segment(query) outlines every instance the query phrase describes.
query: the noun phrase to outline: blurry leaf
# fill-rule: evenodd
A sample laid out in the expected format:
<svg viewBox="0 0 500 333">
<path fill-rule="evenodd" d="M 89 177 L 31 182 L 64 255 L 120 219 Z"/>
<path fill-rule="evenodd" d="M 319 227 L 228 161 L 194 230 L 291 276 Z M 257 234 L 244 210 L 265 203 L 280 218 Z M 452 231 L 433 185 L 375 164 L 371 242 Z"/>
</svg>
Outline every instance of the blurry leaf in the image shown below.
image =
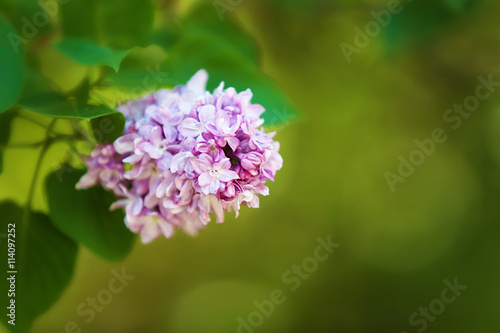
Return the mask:
<svg viewBox="0 0 500 333">
<path fill-rule="evenodd" d="M 109 75 L 108 74 L 106 84 L 109 85 L 119 87 L 136 95 L 151 91 L 158 90 L 162 88 L 169 88 L 173 86 L 169 73 L 162 70 L 158 66 L 148 66 L 145 68 L 126 68 L 115 74 Z"/>
<path fill-rule="evenodd" d="M 264 117 L 266 120 L 266 125 L 271 125 L 274 127 L 285 125 L 290 121 L 297 118 L 297 114 L 288 110 L 287 106 L 285 106 L 281 109 L 275 109 L 277 108 L 268 109 L 264 115 Z M 273 130 L 277 130 L 279 128 L 273 128 Z"/>
<path fill-rule="evenodd" d="M 20 100 L 27 96 L 31 95 L 34 93 L 42 93 L 40 92 L 48 93 L 52 87 L 51 82 L 47 78 L 43 76 L 41 72 L 35 69 L 28 66 L 26 69 L 26 76 L 23 91 Z"/>
<path fill-rule="evenodd" d="M 99 41 L 97 32 L 99 27 L 97 11 L 99 0 L 72 0 L 60 7 L 60 18 L 63 37 L 68 38 L 84 38 L 95 42 Z"/>
<path fill-rule="evenodd" d="M 287 117 L 294 114 L 295 110 L 288 99 L 265 74 L 263 74 L 257 66 L 229 43 L 223 39 L 209 33 L 199 32 L 184 36 L 171 51 L 167 69 L 172 75 L 171 80 L 177 84 L 185 83 L 196 71 L 202 68 L 206 69 L 209 74 L 208 91 L 216 88 L 223 80 L 227 87 L 233 87 L 239 91 L 250 88 L 254 95 L 252 102 L 261 104 L 268 110 L 288 108 Z M 263 115 L 267 125 L 275 125 L 284 122 L 291 118 L 278 118 L 266 111 Z"/>
<path fill-rule="evenodd" d="M 124 223 L 124 213 L 120 211 L 110 211 L 109 207 L 115 199 L 112 194 L 106 191 L 101 187 L 97 187 L 86 190 L 76 190 L 75 185 L 85 172 L 82 170 L 64 169 L 64 171 L 56 171 L 48 176 L 45 183 L 50 213 L 55 225 L 64 233 L 76 241 L 80 242 L 91 250 L 105 258 L 114 261 L 119 261 L 127 255 L 133 245 L 134 234 L 127 229 Z"/>
<path fill-rule="evenodd" d="M 54 93 L 35 93 L 35 94 L 22 98 L 19 102 L 20 106 L 32 112 L 48 116 L 67 118 L 78 118 L 90 120 L 90 119 L 115 112 L 117 111 L 104 105 L 91 105 L 77 106 L 75 102 L 71 102 Z"/>
<path fill-rule="evenodd" d="M 53 226 L 48 216 L 42 213 L 30 212 L 29 222 L 27 226 L 22 225 L 23 209 L 13 202 L 4 201 L 0 203 L 1 227 L 2 232 L 8 233 L 9 228 L 16 238 L 7 237 L 0 239 L 0 248 L 5 263 L 0 274 L 0 285 L 3 292 L 0 297 L 2 301 L 3 313 L 0 320 L 10 332 L 27 332 L 35 318 L 46 311 L 59 297 L 68 284 L 73 273 L 78 247 L 73 241 L 64 235 Z M 15 299 L 15 326 L 7 324 L 8 318 L 6 309 L 11 299 Z M 15 243 L 15 262 L 13 267 L 7 267 L 8 251 L 8 238 Z M 15 298 L 8 297 L 9 283 L 8 277 L 12 275 L 9 271 L 18 271 L 15 275 Z"/>
<path fill-rule="evenodd" d="M 467 9 L 476 2 L 478 2 L 475 0 L 443 0 L 441 1 L 451 9 L 455 11 L 463 11 Z"/>
<path fill-rule="evenodd" d="M 164 51 L 159 46 L 150 46 L 152 47 L 142 49 L 138 48 L 133 51 L 123 60 L 118 73 L 111 71 L 108 67 L 104 74 L 106 78 L 105 85 L 119 87 L 130 91 L 136 95 L 149 91 L 158 90 L 165 87 L 170 87 L 169 76 L 167 72 L 161 70 L 160 65 L 167 57 Z"/>
<path fill-rule="evenodd" d="M 180 31 L 177 31 L 174 27 L 170 26 L 165 26 L 153 31 L 150 38 L 152 43 L 158 45 L 168 52 L 171 46 L 175 43 L 180 36 Z"/>
<path fill-rule="evenodd" d="M 146 46 L 150 41 L 154 12 L 154 8 L 151 0 L 130 0 L 126 1 L 118 0 L 73 0 L 61 7 L 61 21 L 63 34 L 66 38 L 75 37 L 84 38 L 88 39 L 96 44 L 118 49 L 128 49 L 138 46 Z"/>
<path fill-rule="evenodd" d="M 252 61 L 257 64 L 259 61 L 259 50 L 254 40 L 234 21 L 232 16 L 228 15 L 224 16 L 224 20 L 221 20 L 217 12 L 214 8 L 211 2 L 203 2 L 198 6 L 183 20 L 182 25 L 187 34 L 199 32 L 204 32 L 208 34 L 212 34 L 224 40 L 229 43 L 243 55 Z"/>
<path fill-rule="evenodd" d="M 57 3 L 49 1 L 43 1 L 43 9 L 38 0 L 2 0 L 0 3 L 0 10 L 9 20 L 17 32 L 19 37 L 24 38 L 22 42 L 26 43 L 43 36 L 52 29 L 51 20 L 57 13 L 58 9 Z M 36 13 L 36 23 L 34 18 Z"/>
<path fill-rule="evenodd" d="M 145 46 L 149 45 L 154 16 L 154 8 L 151 0 L 102 0 L 98 3 L 101 5 L 101 25 L 105 39 L 110 46 L 123 49 L 130 48 L 137 46 Z"/>
<path fill-rule="evenodd" d="M 18 112 L 12 111 L 6 111 L 8 112 L 0 113 L 0 147 L 7 144 L 10 138 L 11 124 L 13 120 L 16 116 Z M 0 175 L 3 171 L 3 150 L 4 149 L 0 148 Z"/>
<path fill-rule="evenodd" d="M 103 47 L 83 39 L 71 38 L 62 40 L 56 43 L 55 46 L 58 50 L 73 60 L 81 64 L 88 66 L 108 65 L 118 72 L 121 60 L 131 51 L 129 50 L 115 50 Z"/>
<path fill-rule="evenodd" d="M 418 43 L 427 43 L 439 33 L 441 29 L 457 17 L 461 10 L 456 10 L 471 6 L 475 1 L 467 0 L 444 0 L 440 1 L 430 0 L 421 0 L 408 3 L 403 7 L 401 13 L 392 16 L 390 24 L 382 30 L 388 43 L 388 47 L 390 52 Z"/>
<path fill-rule="evenodd" d="M 452 14 L 445 7 L 442 2 L 431 0 L 423 0 L 409 3 L 404 7 L 401 13 L 393 15 L 391 23 L 385 28 L 384 33 L 389 44 L 390 50 L 394 50 L 403 47 L 431 38 L 440 28 L 452 18 Z M 425 16 L 425 20 L 421 19 Z"/>
<path fill-rule="evenodd" d="M 22 91 L 24 78 L 24 57 L 23 42 L 16 42 L 20 38 L 6 19 L 0 14 L 0 113 L 10 108 L 17 100 L 20 96 Z"/>
<path fill-rule="evenodd" d="M 106 84 L 111 86 L 115 86 L 129 90 L 133 90 L 139 93 L 147 90 L 144 86 L 144 80 L 148 77 L 148 73 L 142 68 L 125 68 L 116 73 L 109 74 L 106 78 L 107 79 Z"/>
<path fill-rule="evenodd" d="M 328 1 L 320 0 L 310 0 L 306 1 L 300 0 L 272 0 L 274 1 L 267 2 L 266 5 L 273 5 L 282 10 L 286 7 L 304 15 L 306 15 L 311 12 L 314 13 L 314 10 L 323 6 L 329 3 Z"/>
<path fill-rule="evenodd" d="M 86 106 L 89 98 L 90 89 L 90 85 L 89 78 L 85 77 L 78 87 L 77 86 L 76 90 L 74 94 L 75 100 L 77 106 Z"/>
<path fill-rule="evenodd" d="M 125 119 L 124 115 L 120 112 L 116 112 L 108 115 L 103 116 L 91 119 L 91 124 L 93 133 L 98 143 L 106 142 L 113 143 L 117 138 L 123 134 L 125 123 Z"/>
</svg>

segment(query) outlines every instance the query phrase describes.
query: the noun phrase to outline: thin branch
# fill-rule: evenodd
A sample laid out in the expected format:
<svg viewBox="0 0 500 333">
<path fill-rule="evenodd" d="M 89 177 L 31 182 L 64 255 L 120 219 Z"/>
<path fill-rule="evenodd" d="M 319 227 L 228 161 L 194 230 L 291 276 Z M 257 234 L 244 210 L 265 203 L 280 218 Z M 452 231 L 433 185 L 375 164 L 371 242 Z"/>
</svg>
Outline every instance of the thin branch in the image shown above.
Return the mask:
<svg viewBox="0 0 500 333">
<path fill-rule="evenodd" d="M 19 112 L 19 117 L 32 123 L 37 125 L 37 126 L 41 127 L 47 130 L 48 124 L 43 123 L 35 119 L 30 117 L 27 115 L 23 113 Z"/>
<path fill-rule="evenodd" d="M 50 144 L 54 143 L 58 141 L 63 141 L 67 140 L 68 141 L 77 139 L 75 136 L 71 135 L 62 135 L 62 134 L 54 137 L 50 137 L 44 140 L 32 143 L 11 143 L 3 145 L 0 145 L 0 152 L 5 150 L 8 149 L 34 149 L 45 144 L 46 143 Z"/>
<path fill-rule="evenodd" d="M 38 158 L 30 187 L 29 189 L 27 201 L 23 212 L 21 228 L 21 238 L 22 244 L 25 244 L 29 222 L 30 213 L 35 189 L 41 165 L 44 157 L 51 143 L 49 136 L 51 132 L 57 121 L 57 119 L 53 119 L 47 128 L 46 135 L 47 139 L 46 139 Z M 20 258 L 22 261 L 25 254 L 23 250 L 26 246 L 21 247 Z"/>
</svg>

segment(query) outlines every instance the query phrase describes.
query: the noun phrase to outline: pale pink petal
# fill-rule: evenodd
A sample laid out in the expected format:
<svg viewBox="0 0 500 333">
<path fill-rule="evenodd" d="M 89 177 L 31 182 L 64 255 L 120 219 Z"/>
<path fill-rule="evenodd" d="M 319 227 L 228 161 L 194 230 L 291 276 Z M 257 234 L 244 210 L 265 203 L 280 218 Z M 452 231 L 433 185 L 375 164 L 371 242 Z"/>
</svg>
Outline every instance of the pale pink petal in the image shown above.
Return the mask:
<svg viewBox="0 0 500 333">
<path fill-rule="evenodd" d="M 170 164 L 170 170 L 175 173 L 184 169 L 187 160 L 193 156 L 191 152 L 181 152 L 183 153 L 179 153 L 174 156 L 173 157 Z"/>
<path fill-rule="evenodd" d="M 212 194 L 210 197 L 209 195 L 210 205 L 211 207 L 213 212 L 216 214 L 217 219 L 217 223 L 223 223 L 224 221 L 224 214 L 222 204 L 223 203 L 214 196 Z"/>
<path fill-rule="evenodd" d="M 153 217 L 148 217 L 141 230 L 141 239 L 144 244 L 147 244 L 151 242 L 160 235 L 161 231 L 159 227 L 158 226 L 158 222 L 155 221 Z"/>
<path fill-rule="evenodd" d="M 220 181 L 227 182 L 227 181 L 234 180 L 239 178 L 238 174 L 235 171 L 223 169 L 218 171 L 218 178 Z"/>
<path fill-rule="evenodd" d="M 77 189 L 85 189 L 93 186 L 98 184 L 98 182 L 99 170 L 89 170 L 86 174 L 82 176 L 76 186 Z"/>
<path fill-rule="evenodd" d="M 210 185 L 212 183 L 212 179 L 214 179 L 210 176 L 210 172 L 203 172 L 198 178 L 198 183 L 203 187 Z"/>
<path fill-rule="evenodd" d="M 170 238 L 173 234 L 173 226 L 169 223 L 165 221 L 161 221 L 160 223 L 159 221 L 159 227 L 160 227 L 162 232 L 166 238 Z"/>
<path fill-rule="evenodd" d="M 219 189 L 221 185 L 219 180 L 215 178 L 212 178 L 212 181 L 209 186 L 209 193 L 211 193 L 215 194 Z"/>
<path fill-rule="evenodd" d="M 179 100 L 179 110 L 184 114 L 189 114 L 194 106 L 195 102 L 196 102 L 197 96 L 195 93 L 185 93 L 183 94 L 182 94 Z"/>
<path fill-rule="evenodd" d="M 154 126 L 151 132 L 149 139 L 154 145 L 159 145 L 163 139 L 163 132 L 161 127 L 159 126 Z"/>
<path fill-rule="evenodd" d="M 228 169 L 231 167 L 231 163 L 229 159 L 230 158 L 224 158 L 224 159 L 214 164 L 213 169 L 218 170 L 224 169 Z"/>
<path fill-rule="evenodd" d="M 113 144 L 114 149 L 115 149 L 118 154 L 126 154 L 132 152 L 134 148 L 134 139 L 137 138 L 137 134 L 128 134 L 123 136 L 122 136 L 115 140 Z"/>
<path fill-rule="evenodd" d="M 165 196 L 166 192 L 166 190 L 169 184 L 168 181 L 164 180 L 162 180 L 159 184 L 157 188 L 156 187 L 156 192 L 155 194 L 157 198 L 161 198 Z"/>
<path fill-rule="evenodd" d="M 171 126 L 164 126 L 163 129 L 164 135 L 166 139 L 169 143 L 173 143 L 176 141 L 178 132 L 176 128 Z"/>
<path fill-rule="evenodd" d="M 234 153 L 238 147 L 240 143 L 240 140 L 238 138 L 234 137 L 228 137 L 227 140 L 227 142 L 233 151 Z"/>
<path fill-rule="evenodd" d="M 199 118 L 201 123 L 205 124 L 213 122 L 215 118 L 215 114 L 216 110 L 215 106 L 211 105 L 205 105 L 198 108 L 199 114 Z"/>
<path fill-rule="evenodd" d="M 211 161 L 209 161 L 204 158 L 203 157 L 204 154 L 202 154 L 196 159 L 191 160 L 191 164 L 194 170 L 195 171 L 199 174 L 201 174 L 212 169 Z"/>
<path fill-rule="evenodd" d="M 187 82 L 186 87 L 187 90 L 192 92 L 196 94 L 197 95 L 203 95 L 206 89 L 206 85 L 208 78 L 208 74 L 203 68 L 195 73 L 191 79 Z"/>
<path fill-rule="evenodd" d="M 131 155 L 128 157 L 123 159 L 122 162 L 125 163 L 132 164 L 136 164 L 142 160 L 142 156 L 136 155 Z"/>
<path fill-rule="evenodd" d="M 151 158 L 155 159 L 159 159 L 163 156 L 164 150 L 160 149 L 157 147 L 153 145 L 146 145 L 145 147 L 144 145 L 144 150 Z"/>
<path fill-rule="evenodd" d="M 110 210 L 114 210 L 116 209 L 125 207 L 129 202 L 129 199 L 120 199 L 122 200 L 118 200 L 112 203 L 111 207 L 110 205 Z"/>
<path fill-rule="evenodd" d="M 170 169 L 170 165 L 172 158 L 172 154 L 168 153 L 169 152 L 164 152 L 163 156 L 159 159 L 157 160 L 157 164 L 158 168 L 164 171 Z"/>
<path fill-rule="evenodd" d="M 133 215 L 139 215 L 143 208 L 143 200 L 139 197 L 134 200 L 131 207 Z"/>
<path fill-rule="evenodd" d="M 178 127 L 179 132 L 184 136 L 187 137 L 194 137 L 198 136 L 202 133 L 204 129 L 204 125 L 196 120 L 192 118 L 185 118 Z"/>
</svg>

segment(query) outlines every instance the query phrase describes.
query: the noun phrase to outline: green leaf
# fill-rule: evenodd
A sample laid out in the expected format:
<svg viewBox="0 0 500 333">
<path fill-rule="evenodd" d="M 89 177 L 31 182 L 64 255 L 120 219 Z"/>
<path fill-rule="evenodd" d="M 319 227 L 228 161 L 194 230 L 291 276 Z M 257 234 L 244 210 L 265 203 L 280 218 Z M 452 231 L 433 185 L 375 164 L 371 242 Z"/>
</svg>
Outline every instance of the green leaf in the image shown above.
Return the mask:
<svg viewBox="0 0 500 333">
<path fill-rule="evenodd" d="M 21 94 L 24 81 L 24 52 L 23 43 L 18 39 L 20 38 L 6 19 L 0 14 L 0 113 L 10 108 L 17 101 Z"/>
<path fill-rule="evenodd" d="M 442 0 L 443 3 L 453 10 L 459 12 L 463 11 L 469 8 L 477 2 L 477 0 Z"/>
<path fill-rule="evenodd" d="M 420 1 L 407 2 L 404 7 L 401 13 L 392 16 L 391 22 L 383 31 L 389 52 L 393 52 L 399 49 L 409 47 L 415 44 L 419 44 L 425 47 L 432 39 L 438 35 L 440 31 L 463 13 L 464 9 L 468 8 L 477 3 L 475 0 L 444 0 L 440 1 L 430 0 L 418 0 Z"/>
<path fill-rule="evenodd" d="M 58 50 L 73 60 L 81 64 L 88 66 L 106 65 L 112 67 L 117 73 L 122 59 L 132 50 L 115 50 L 100 46 L 94 43 L 84 39 L 68 38 L 69 39 L 64 39 L 56 43 L 55 46 Z"/>
<path fill-rule="evenodd" d="M 171 88 L 172 84 L 168 73 L 160 69 L 160 64 L 167 58 L 162 54 L 158 54 L 151 56 L 152 52 L 145 53 L 141 53 L 140 50 L 136 50 L 123 61 L 120 67 L 120 71 L 117 73 L 108 68 L 104 75 L 106 76 L 105 84 L 108 86 L 118 87 L 135 95 L 140 95 L 152 91 L 156 91 L 162 88 Z"/>
<path fill-rule="evenodd" d="M 74 37 L 87 39 L 97 44 L 108 46 L 114 49 L 128 49 L 138 46 L 145 46 L 150 42 L 152 26 L 154 17 L 154 8 L 151 0 L 72 0 L 60 8 L 61 12 L 61 23 L 63 36 L 67 38 Z"/>
<path fill-rule="evenodd" d="M 157 90 L 165 86 L 169 83 L 163 76 L 157 81 L 152 81 L 150 80 L 154 80 L 148 72 L 143 68 L 124 68 L 117 73 L 109 73 L 106 77 L 106 84 L 110 86 L 115 86 L 127 91 L 131 91 L 136 94 L 140 94 L 149 91 L 153 90 Z M 150 82 L 152 83 L 146 85 L 143 83 Z M 151 86 L 154 89 L 147 89 Z"/>
<path fill-rule="evenodd" d="M 78 106 L 76 102 L 69 101 L 54 93 L 35 93 L 35 94 L 22 98 L 18 104 L 22 107 L 32 112 L 52 117 L 71 118 L 77 118 L 89 120 L 100 116 L 114 113 L 117 111 L 104 105 L 90 105 Z"/>
<path fill-rule="evenodd" d="M 167 25 L 152 31 L 150 39 L 151 39 L 151 43 L 158 45 L 164 50 L 168 51 L 173 44 L 177 41 L 180 36 L 180 32 L 176 26 Z"/>
<path fill-rule="evenodd" d="M 27 332 L 34 319 L 46 311 L 60 296 L 68 284 L 73 273 L 78 248 L 77 244 L 57 230 L 52 224 L 48 216 L 42 213 L 30 212 L 28 225 L 23 225 L 23 209 L 11 201 L 4 201 L 0 203 L 1 227 L 2 233 L 10 233 L 15 234 L 15 238 L 2 234 L 0 247 L 4 262 L 0 274 L 0 285 L 2 292 L 0 297 L 3 311 L 0 321 L 10 332 Z M 15 326 L 6 323 L 10 319 L 6 314 L 6 307 L 10 305 L 11 298 L 7 295 L 11 285 L 7 278 L 15 274 Z M 9 240 L 15 245 L 15 260 L 14 267 L 7 267 Z M 17 274 L 9 273 L 9 271 L 17 272 Z"/>
<path fill-rule="evenodd" d="M 17 112 L 11 110 L 11 111 L 0 113 L 0 171 L 0 175 L 3 171 L 3 147 L 1 147 L 7 145 L 8 142 L 10 137 L 11 128 L 11 124 L 13 120 L 16 116 Z"/>
<path fill-rule="evenodd" d="M 182 22 L 182 26 L 187 34 L 199 32 L 203 32 L 220 37 L 232 45 L 234 49 L 238 50 L 243 55 L 256 64 L 259 64 L 260 52 L 255 41 L 237 24 L 233 15 L 224 15 L 222 20 L 214 6 L 211 2 L 201 2 Z"/>
<path fill-rule="evenodd" d="M 63 37 L 68 38 L 84 38 L 96 42 L 99 40 L 98 35 L 99 20 L 96 14 L 98 11 L 98 6 L 99 0 L 71 0 L 59 8 L 60 12 L 60 20 Z"/>
<path fill-rule="evenodd" d="M 258 67 L 238 50 L 233 47 L 231 43 L 212 34 L 199 31 L 184 36 L 172 49 L 166 67 L 171 76 L 171 80 L 177 84 L 184 84 L 198 69 L 205 68 L 209 74 L 207 89 L 211 90 L 218 86 L 220 82 L 224 81 L 227 87 L 234 87 L 238 92 L 250 88 L 254 95 L 252 102 L 262 104 L 268 111 L 273 109 L 280 110 L 287 109 L 286 117 L 277 117 L 269 112 L 265 112 L 263 116 L 266 125 L 276 125 L 291 119 L 296 112 L 287 97 L 279 90 L 271 79 L 261 72 Z"/>
<path fill-rule="evenodd" d="M 75 88 L 74 95 L 75 101 L 77 106 L 81 107 L 87 105 L 89 97 L 90 91 L 90 81 L 88 77 L 85 77 L 76 89 Z"/>
<path fill-rule="evenodd" d="M 45 20 L 45 16 L 40 15 L 42 8 L 37 0 L 2 0 L 0 3 L 0 10 L 7 18 L 18 33 L 19 38 L 15 41 L 22 43 L 18 45 L 29 43 L 34 40 L 39 38 L 43 38 L 47 33 L 53 29 L 52 22 L 49 17 L 48 16 L 54 16 L 57 14 L 58 8 L 57 3 L 53 3 L 50 1 L 44 1 L 44 12 L 50 15 L 47 16 L 48 20 Z M 35 22 L 34 16 L 36 16 L 36 20 Z"/>
<path fill-rule="evenodd" d="M 101 6 L 101 27 L 107 44 L 113 47 L 123 49 L 138 46 L 147 46 L 150 41 L 154 17 L 154 7 L 151 0 L 102 0 L 98 2 Z"/>
<path fill-rule="evenodd" d="M 125 123 L 125 119 L 124 115 L 120 112 L 117 112 L 107 115 L 91 119 L 92 132 L 98 143 L 106 142 L 110 143 L 114 142 L 117 138 L 123 134 Z"/>
<path fill-rule="evenodd" d="M 124 223 L 124 215 L 122 211 L 110 211 L 109 207 L 115 199 L 112 194 L 106 191 L 101 187 L 97 187 L 86 190 L 76 190 L 75 186 L 85 171 L 66 168 L 48 175 L 45 184 L 50 211 L 50 215 L 57 227 L 64 233 L 74 240 L 81 243 L 97 254 L 112 261 L 119 261 L 127 255 L 133 245 L 134 234 L 127 229 Z"/>
<path fill-rule="evenodd" d="M 272 5 L 278 10 L 282 11 L 287 10 L 292 10 L 295 14 L 308 15 L 313 15 L 320 11 L 323 13 L 333 7 L 345 5 L 345 4 L 341 2 L 330 2 L 322 0 L 310 0 L 306 1 L 300 0 L 273 0 L 264 4 L 267 6 Z M 352 3 L 353 2 L 348 0 L 344 3 Z M 355 4 L 358 5 L 359 1 Z"/>
</svg>

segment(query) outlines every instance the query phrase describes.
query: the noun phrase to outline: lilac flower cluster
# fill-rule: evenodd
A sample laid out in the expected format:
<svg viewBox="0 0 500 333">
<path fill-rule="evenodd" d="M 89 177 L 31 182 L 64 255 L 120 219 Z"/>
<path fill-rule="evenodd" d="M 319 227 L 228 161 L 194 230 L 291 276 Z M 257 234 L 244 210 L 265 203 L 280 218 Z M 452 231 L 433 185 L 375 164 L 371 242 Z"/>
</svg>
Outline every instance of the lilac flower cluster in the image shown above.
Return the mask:
<svg viewBox="0 0 500 333">
<path fill-rule="evenodd" d="M 224 82 L 211 94 L 205 88 L 208 76 L 204 70 L 199 70 L 185 86 L 178 86 L 171 90 L 161 90 L 117 107 L 126 116 L 126 123 L 123 135 L 113 142 L 98 145 L 87 159 L 89 170 L 77 184 L 77 188 L 87 188 L 98 184 L 113 192 L 118 199 L 110 208 L 122 208 L 126 211 L 125 222 L 131 231 L 141 234 L 143 243 L 148 243 L 162 234 L 169 238 L 176 227 L 192 235 L 209 222 L 211 213 L 215 213 L 218 224 L 224 221 L 224 211 L 235 211 L 237 217 L 241 205 L 257 208 L 260 204 L 257 194 L 268 195 L 270 190 L 264 185 L 267 180 L 274 181 L 275 174 L 282 166 L 283 160 L 279 153 L 279 143 L 273 140 L 275 133 L 265 133 L 262 128 L 263 121 L 260 117 L 265 110 L 261 105 L 251 103 L 252 93 L 248 90 L 239 93 L 233 88 L 224 89 Z"/>
</svg>

